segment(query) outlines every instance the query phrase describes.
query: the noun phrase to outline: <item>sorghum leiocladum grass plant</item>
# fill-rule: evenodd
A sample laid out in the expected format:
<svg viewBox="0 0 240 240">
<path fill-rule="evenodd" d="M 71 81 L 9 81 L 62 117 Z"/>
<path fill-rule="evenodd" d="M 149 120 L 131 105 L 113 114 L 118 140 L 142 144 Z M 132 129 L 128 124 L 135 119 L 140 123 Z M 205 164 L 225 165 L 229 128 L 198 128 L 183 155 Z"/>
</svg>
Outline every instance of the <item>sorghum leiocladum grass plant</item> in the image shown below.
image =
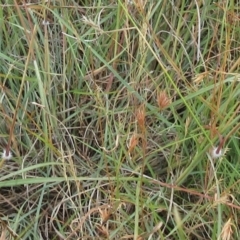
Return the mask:
<svg viewBox="0 0 240 240">
<path fill-rule="evenodd" d="M 14 158 L 0 162 L 0 214 L 1 238 L 14 239 L 200 239 L 239 239 L 239 186 L 240 172 L 239 155 L 239 47 L 240 31 L 237 3 L 232 1 L 218 3 L 211 1 L 127 1 L 123 0 L 113 1 L 100 0 L 90 1 L 13 1 L 0 4 L 0 56 L 1 60 L 0 73 L 0 103 L 1 113 L 0 132 L 2 148 L 8 158 L 10 149 Z M 214 154 L 221 158 L 212 158 L 209 151 L 215 146 Z"/>
</svg>

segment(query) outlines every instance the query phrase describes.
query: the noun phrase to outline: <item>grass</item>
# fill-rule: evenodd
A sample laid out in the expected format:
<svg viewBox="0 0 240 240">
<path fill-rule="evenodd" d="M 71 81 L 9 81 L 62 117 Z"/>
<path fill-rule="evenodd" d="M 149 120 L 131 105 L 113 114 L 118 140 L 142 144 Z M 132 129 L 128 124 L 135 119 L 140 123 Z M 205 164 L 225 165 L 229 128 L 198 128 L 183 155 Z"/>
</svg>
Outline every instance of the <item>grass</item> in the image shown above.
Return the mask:
<svg viewBox="0 0 240 240">
<path fill-rule="evenodd" d="M 14 1 L 0 5 L 0 59 L 1 94 L 0 98 L 1 118 L 0 131 L 2 151 L 12 151 L 12 160 L 2 159 L 0 165 L 0 239 L 185 239 L 239 239 L 240 226 L 238 221 L 240 208 L 239 181 L 240 177 L 239 150 L 240 107 L 239 68 L 240 59 L 239 50 L 240 28 L 239 19 L 239 5 L 231 0 L 221 3 L 207 1 L 203 4 L 198 1 L 182 1 L 178 3 L 169 1 L 107 1 L 103 0 L 89 1 Z M 226 153 L 216 160 L 210 154 L 212 147 L 222 145 Z"/>
</svg>

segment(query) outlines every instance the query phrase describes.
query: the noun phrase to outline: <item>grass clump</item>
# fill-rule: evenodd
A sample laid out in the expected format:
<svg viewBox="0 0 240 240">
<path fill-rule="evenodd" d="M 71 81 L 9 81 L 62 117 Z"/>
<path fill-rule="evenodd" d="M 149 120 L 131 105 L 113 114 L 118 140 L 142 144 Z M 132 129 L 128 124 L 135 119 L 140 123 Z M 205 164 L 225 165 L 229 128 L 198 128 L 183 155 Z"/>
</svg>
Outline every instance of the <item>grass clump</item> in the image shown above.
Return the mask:
<svg viewBox="0 0 240 240">
<path fill-rule="evenodd" d="M 65 1 L 11 1 L 7 4 L 1 4 L 0 13 L 1 28 L 0 33 L 1 121 L 0 125 L 1 145 L 3 154 L 0 166 L 0 213 L 1 239 L 197 239 L 239 239 L 239 196 L 239 108 L 239 26 L 238 7 L 232 0 L 225 3 L 186 1 L 177 3 L 169 1 Z M 10 160 L 9 151 L 14 155 Z"/>
</svg>

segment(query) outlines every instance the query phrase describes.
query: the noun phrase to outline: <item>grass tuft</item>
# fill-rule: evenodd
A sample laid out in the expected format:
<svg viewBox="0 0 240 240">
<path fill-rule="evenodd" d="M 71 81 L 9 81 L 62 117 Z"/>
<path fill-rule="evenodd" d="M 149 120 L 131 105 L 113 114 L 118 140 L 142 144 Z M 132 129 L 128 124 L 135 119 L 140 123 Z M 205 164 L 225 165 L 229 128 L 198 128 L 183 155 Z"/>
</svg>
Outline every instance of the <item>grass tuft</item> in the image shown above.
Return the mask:
<svg viewBox="0 0 240 240">
<path fill-rule="evenodd" d="M 239 48 L 240 30 L 238 4 L 233 1 L 218 3 L 211 1 L 200 2 L 196 1 L 129 1 L 125 0 L 111 1 L 100 0 L 88 1 L 61 0 L 57 1 L 14 1 L 0 4 L 0 79 L 0 108 L 1 112 L 0 133 L 1 138 L 0 183 L 0 239 L 135 239 L 239 239 L 239 190 L 240 168 L 239 131 L 240 127 Z"/>
</svg>

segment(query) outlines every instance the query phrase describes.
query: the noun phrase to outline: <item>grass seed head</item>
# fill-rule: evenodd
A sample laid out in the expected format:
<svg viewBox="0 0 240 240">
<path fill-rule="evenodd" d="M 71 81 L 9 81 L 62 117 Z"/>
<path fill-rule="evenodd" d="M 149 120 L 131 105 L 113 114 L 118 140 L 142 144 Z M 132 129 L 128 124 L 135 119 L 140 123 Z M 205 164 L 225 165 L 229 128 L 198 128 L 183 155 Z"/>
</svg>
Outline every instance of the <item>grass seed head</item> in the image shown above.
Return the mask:
<svg viewBox="0 0 240 240">
<path fill-rule="evenodd" d="M 224 224 L 221 234 L 222 240 L 228 240 L 232 239 L 233 230 L 232 229 L 233 224 L 231 218 L 229 218 L 229 220 Z"/>
<path fill-rule="evenodd" d="M 111 211 L 111 210 L 106 208 L 102 210 L 100 208 L 98 209 L 100 214 L 101 220 L 101 224 L 105 224 L 110 218 L 112 212 Z"/>
<path fill-rule="evenodd" d="M 167 94 L 166 91 L 160 91 L 157 97 L 157 102 L 160 109 L 161 110 L 165 109 L 166 108 L 171 104 L 171 100 Z"/>
<path fill-rule="evenodd" d="M 145 130 L 145 119 L 146 115 L 145 111 L 145 107 L 142 105 L 137 111 L 136 118 L 139 126 L 141 130 L 141 132 L 144 132 Z"/>
<path fill-rule="evenodd" d="M 138 144 L 139 140 L 139 137 L 135 134 L 133 134 L 130 139 L 129 142 L 128 148 L 128 152 L 131 153 L 135 148 Z"/>
</svg>

